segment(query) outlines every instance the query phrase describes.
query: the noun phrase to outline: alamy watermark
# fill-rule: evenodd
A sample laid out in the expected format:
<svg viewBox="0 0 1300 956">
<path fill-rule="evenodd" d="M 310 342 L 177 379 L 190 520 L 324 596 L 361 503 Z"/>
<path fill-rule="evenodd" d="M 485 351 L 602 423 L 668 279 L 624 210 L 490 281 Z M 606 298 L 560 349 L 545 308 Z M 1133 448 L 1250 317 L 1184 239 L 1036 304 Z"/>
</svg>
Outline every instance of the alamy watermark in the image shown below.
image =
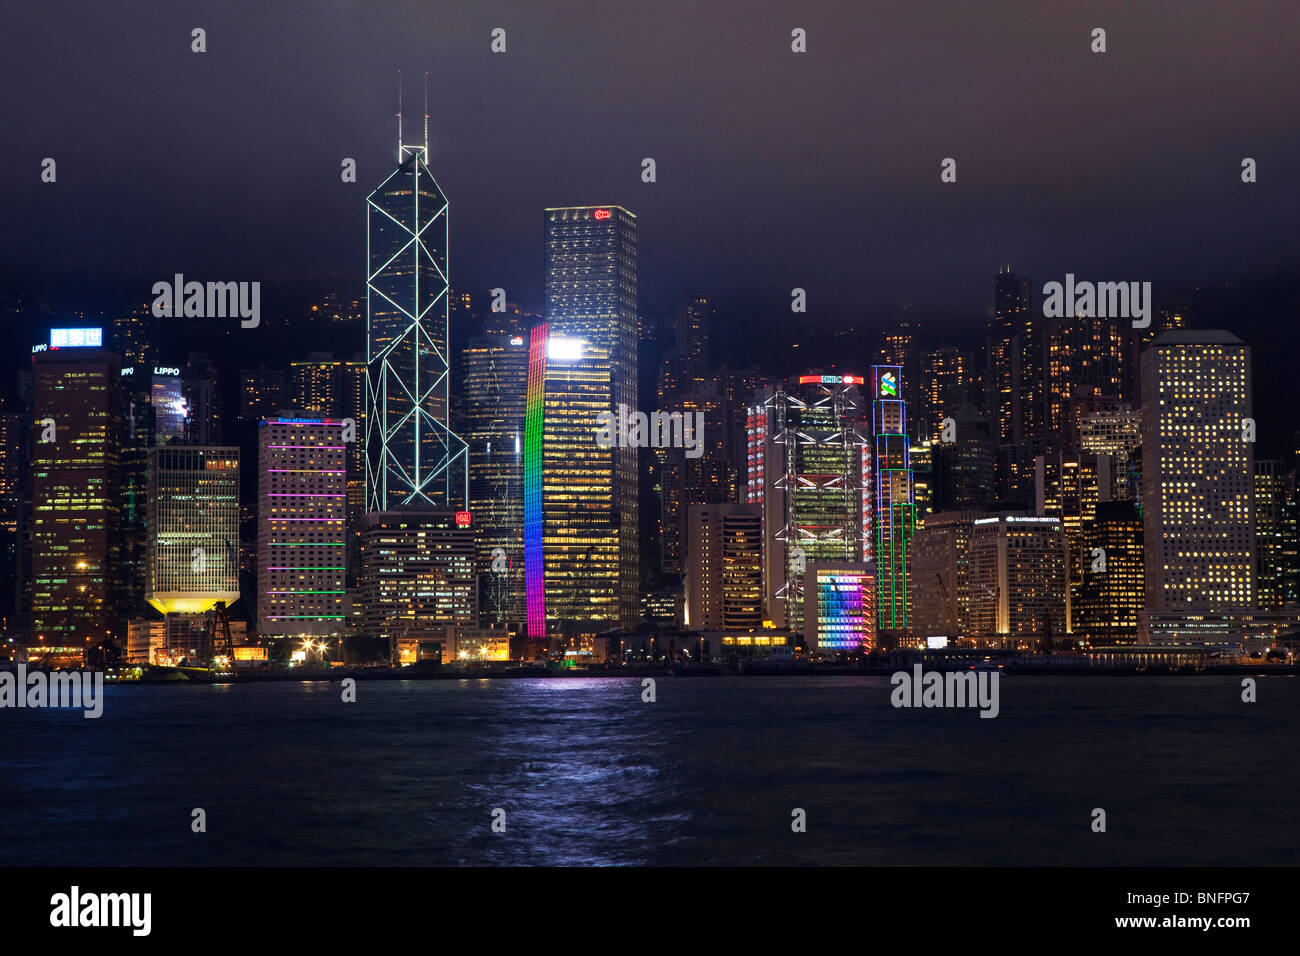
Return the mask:
<svg viewBox="0 0 1300 956">
<path fill-rule="evenodd" d="M 685 458 L 696 459 L 703 455 L 703 412 L 655 412 L 648 414 L 638 411 L 630 411 L 627 405 L 619 404 L 616 418 L 614 412 L 604 411 L 597 415 L 598 429 L 595 442 L 603 449 L 633 447 L 679 448 L 685 449 Z"/>
<path fill-rule="evenodd" d="M 152 306 L 153 317 L 219 318 L 239 316 L 242 328 L 256 328 L 260 323 L 260 282 L 185 282 L 183 274 L 177 273 L 172 283 L 161 281 L 153 284 L 152 293 L 155 297 Z"/>
<path fill-rule="evenodd" d="M 101 717 L 103 710 L 103 690 L 104 676 L 102 672 L 72 671 L 34 671 L 28 674 L 25 663 L 17 663 L 15 671 L 0 671 L 0 708 L 84 708 L 83 718 L 94 719 Z"/>
<path fill-rule="evenodd" d="M 941 672 L 935 671 L 923 672 L 921 664 L 917 663 L 910 674 L 906 671 L 895 672 L 891 677 L 891 705 L 896 708 L 944 707 L 961 708 L 979 706 L 981 718 L 996 718 L 1000 712 L 999 695 L 1000 671 L 974 670 Z"/>
<path fill-rule="evenodd" d="M 56 893 L 51 898 L 50 925 L 57 928 L 102 927 L 131 927 L 134 936 L 148 936 L 151 931 L 151 893 L 82 893 L 77 885 L 73 885 L 68 893 Z"/>
<path fill-rule="evenodd" d="M 1043 288 L 1043 313 L 1046 318 L 1105 317 L 1132 319 L 1133 328 L 1147 328 L 1151 321 L 1151 282 L 1076 282 L 1073 273 L 1067 273 L 1064 284 L 1057 282 L 1047 282 Z"/>
</svg>

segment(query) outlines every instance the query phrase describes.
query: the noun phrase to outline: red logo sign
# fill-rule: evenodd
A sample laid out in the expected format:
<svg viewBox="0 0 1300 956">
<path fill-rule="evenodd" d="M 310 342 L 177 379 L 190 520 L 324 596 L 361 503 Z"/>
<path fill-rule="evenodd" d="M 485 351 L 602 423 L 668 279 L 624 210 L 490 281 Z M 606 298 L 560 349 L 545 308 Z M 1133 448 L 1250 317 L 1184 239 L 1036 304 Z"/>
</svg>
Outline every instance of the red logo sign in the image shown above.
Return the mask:
<svg viewBox="0 0 1300 956">
<path fill-rule="evenodd" d="M 596 209 L 593 217 L 597 220 L 605 220 L 611 218 L 611 211 L 607 209 Z"/>
<path fill-rule="evenodd" d="M 471 513 L 467 511 L 458 511 L 455 515 L 455 522 L 458 527 L 468 527 L 471 523 Z"/>
</svg>

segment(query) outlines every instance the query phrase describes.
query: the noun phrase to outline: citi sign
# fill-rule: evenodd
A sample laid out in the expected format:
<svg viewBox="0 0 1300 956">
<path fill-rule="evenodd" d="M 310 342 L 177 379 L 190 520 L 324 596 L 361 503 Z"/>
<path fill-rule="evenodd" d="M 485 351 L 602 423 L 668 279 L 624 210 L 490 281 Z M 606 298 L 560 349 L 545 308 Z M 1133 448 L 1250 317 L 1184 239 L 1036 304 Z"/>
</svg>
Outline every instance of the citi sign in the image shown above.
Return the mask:
<svg viewBox="0 0 1300 956">
<path fill-rule="evenodd" d="M 607 209 L 597 209 L 594 213 L 594 218 L 597 220 L 606 220 L 611 218 L 611 210 Z"/>
</svg>

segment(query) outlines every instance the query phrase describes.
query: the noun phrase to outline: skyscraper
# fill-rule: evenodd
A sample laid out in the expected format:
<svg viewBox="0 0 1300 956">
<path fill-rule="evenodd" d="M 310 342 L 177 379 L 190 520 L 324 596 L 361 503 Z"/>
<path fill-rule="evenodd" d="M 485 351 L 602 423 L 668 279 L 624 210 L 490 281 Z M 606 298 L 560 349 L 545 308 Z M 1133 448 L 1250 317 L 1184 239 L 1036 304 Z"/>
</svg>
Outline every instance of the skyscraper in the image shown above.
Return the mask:
<svg viewBox="0 0 1300 956">
<path fill-rule="evenodd" d="M 901 367 L 899 399 L 905 402 L 914 420 L 907 423 L 909 438 L 929 437 L 921 430 L 924 405 L 921 400 L 922 364 L 921 344 L 926 334 L 922 325 L 914 321 L 901 320 L 891 323 L 884 332 L 876 365 Z"/>
<path fill-rule="evenodd" d="M 158 319 L 147 306 L 118 317 L 113 320 L 112 347 L 121 359 L 122 367 L 153 367 L 158 341 Z"/>
<path fill-rule="evenodd" d="M 542 637 L 535 629 L 542 624 L 535 613 L 544 588 L 545 620 L 586 622 L 585 626 L 634 626 L 639 617 L 638 448 L 630 445 L 600 449 L 595 443 L 599 413 L 637 408 L 637 256 L 635 215 L 620 206 L 582 206 L 545 210 L 546 324 L 531 333 L 528 454 L 537 451 L 537 484 L 525 493 L 534 504 L 535 533 L 524 545 L 537 549 L 528 560 L 529 637 Z M 531 429 L 541 428 L 534 446 Z M 533 409 L 534 394 L 542 404 Z"/>
<path fill-rule="evenodd" d="M 966 623 L 972 638 L 1003 647 L 1033 649 L 1042 639 L 1060 640 L 1070 628 L 1070 595 L 1066 579 L 1067 549 L 1059 518 L 1016 515 L 1001 515 L 975 519 L 969 540 L 967 564 L 967 586 L 971 609 Z"/>
<path fill-rule="evenodd" d="M 1127 404 L 1119 404 L 1111 408 L 1094 412 L 1083 418 L 1080 424 L 1080 447 L 1084 455 L 1096 456 L 1097 465 L 1099 501 L 1137 499 L 1139 495 L 1137 487 L 1137 462 L 1141 445 L 1140 426 L 1140 414 Z"/>
<path fill-rule="evenodd" d="M 1089 316 L 1052 320 L 1047 333 L 1046 358 L 1047 362 L 1046 431 L 1057 448 L 1078 448 L 1078 414 L 1074 407 L 1076 402 L 1103 399 L 1108 406 L 1128 397 L 1127 386 L 1130 378 L 1126 366 L 1128 351 L 1124 327 L 1113 318 Z"/>
<path fill-rule="evenodd" d="M 822 657 L 842 653 L 855 654 L 871 650 L 876 646 L 877 618 L 875 603 L 878 592 L 872 562 L 841 562 L 817 560 L 809 562 L 805 571 L 804 596 L 804 634 L 807 647 Z"/>
<path fill-rule="evenodd" d="M 897 366 L 875 366 L 872 370 L 873 471 L 874 485 L 874 554 L 878 592 L 876 607 L 880 631 L 904 631 L 908 623 L 907 551 L 916 527 L 916 507 L 914 502 L 907 430 L 907 407 L 903 399 L 902 367 Z"/>
<path fill-rule="evenodd" d="M 256 370 L 245 370 L 241 372 L 240 385 L 240 417 L 247 421 L 255 421 L 268 416 L 274 416 L 278 410 L 291 405 L 289 386 L 286 374 L 282 369 L 268 369 L 263 367 Z"/>
<path fill-rule="evenodd" d="M 148 472 L 148 570 L 146 600 L 161 613 L 199 613 L 212 608 L 218 600 L 230 604 L 239 599 L 239 449 L 235 447 L 172 445 L 150 449 Z"/>
<path fill-rule="evenodd" d="M 307 359 L 290 363 L 289 383 L 292 393 L 292 404 L 283 406 L 318 417 L 351 420 L 353 427 L 344 431 L 354 437 L 346 439 L 348 526 L 351 537 L 356 539 L 359 532 L 360 517 L 364 512 L 365 470 L 364 441 L 354 439 L 365 434 L 365 388 L 366 364 L 361 356 L 341 361 L 328 352 L 312 352 Z M 355 557 L 355 546 L 358 542 L 353 540 L 350 551 Z"/>
<path fill-rule="evenodd" d="M 546 322 L 531 330 L 524 452 L 524 531 L 527 631 L 529 639 L 541 639 L 557 629 L 605 630 L 616 626 L 628 611 L 621 605 L 624 561 L 622 535 L 628 530 L 628 517 L 615 508 L 618 448 L 602 448 L 596 443 L 597 415 L 609 410 L 610 384 L 607 358 L 588 358 L 584 339 L 554 335 Z"/>
<path fill-rule="evenodd" d="M 187 364 L 182 370 L 183 393 L 188 416 L 185 423 L 185 439 L 189 444 L 214 445 L 222 442 L 222 404 L 217 369 L 208 355 L 201 353 L 190 353 Z"/>
<path fill-rule="evenodd" d="M 1225 611 L 1252 608 L 1255 602 L 1254 443 L 1245 439 L 1244 422 L 1252 416 L 1250 348 L 1226 331 L 1172 331 L 1161 334 L 1142 356 L 1142 495 L 1146 564 L 1146 609 L 1155 612 Z"/>
<path fill-rule="evenodd" d="M 864 383 L 863 376 L 813 372 L 762 392 L 749 417 L 749 478 L 746 501 L 763 506 L 765 617 L 794 630 L 803 630 L 805 572 L 810 561 L 861 562 L 871 556 L 872 463 L 866 413 L 858 387 Z"/>
<path fill-rule="evenodd" d="M 678 394 L 670 406 L 661 406 L 662 411 L 682 413 L 687 416 L 700 414 L 709 425 L 697 439 L 702 445 L 700 453 L 688 455 L 683 448 L 658 448 L 653 450 L 659 459 L 660 519 L 660 567 L 663 572 L 675 574 L 684 573 L 687 558 L 688 510 L 691 505 L 721 503 L 729 500 L 729 475 L 726 454 L 723 404 L 717 393 L 716 383 L 710 381 L 701 391 Z"/>
<path fill-rule="evenodd" d="M 908 581 L 911 614 L 910 625 L 918 641 L 931 637 L 955 638 L 967 634 L 971 607 L 968 567 L 970 537 L 976 520 L 983 516 L 979 511 L 947 511 L 924 516 L 909 549 L 910 564 Z"/>
<path fill-rule="evenodd" d="M 466 508 L 468 503 L 468 462 L 466 444 L 450 427 L 448 201 L 427 166 L 427 115 L 424 147 L 401 145 L 399 112 L 399 166 L 367 197 L 367 359 L 365 428 L 367 512 L 386 511 L 408 506 L 427 509 Z"/>
<path fill-rule="evenodd" d="M 470 510 L 473 516 L 477 572 L 484 583 L 480 591 L 482 620 L 494 626 L 524 620 L 524 500 L 523 449 L 528 368 L 528 347 L 524 335 L 486 335 L 471 339 L 463 354 L 464 435 L 469 447 Z"/>
<path fill-rule="evenodd" d="M 32 640 L 50 646 L 85 646 L 104 640 L 116 626 L 117 596 L 114 579 L 118 552 L 120 423 L 120 358 L 94 345 L 52 347 L 31 357 L 34 372 L 32 578 Z M 52 341 L 99 342 L 100 336 L 54 336 L 67 330 L 52 330 Z"/>
<path fill-rule="evenodd" d="M 1093 520 L 1085 528 L 1084 560 L 1081 571 L 1083 581 L 1073 627 L 1075 633 L 1085 636 L 1095 643 L 1113 645 L 1133 642 L 1137 639 L 1139 613 L 1144 600 L 1144 570 L 1142 516 L 1135 500 L 1099 501 Z"/>
<path fill-rule="evenodd" d="M 1257 567 L 1257 605 L 1260 610 L 1280 611 L 1287 602 L 1287 579 L 1289 575 L 1287 552 L 1287 546 L 1294 534 L 1287 501 L 1293 494 L 1294 475 L 1285 470 L 1280 460 L 1258 460 L 1254 462 L 1254 500 L 1256 527 Z"/>
<path fill-rule="evenodd" d="M 407 648 L 445 636 L 447 627 L 474 624 L 477 620 L 477 607 L 472 520 L 469 512 L 446 510 L 424 511 L 408 508 L 395 511 L 369 513 L 363 518 L 361 579 L 366 631 L 371 636 L 388 639 L 400 652 L 403 663 L 415 659 Z"/>
<path fill-rule="evenodd" d="M 665 353 L 658 382 L 659 404 L 663 409 L 673 402 L 678 395 L 696 391 L 703 387 L 708 377 L 709 364 L 708 351 L 708 335 L 714 309 L 703 295 L 692 295 L 682 299 L 676 306 L 673 323 L 674 346 Z"/>
<path fill-rule="evenodd" d="M 346 446 L 342 438 L 344 422 L 334 418 L 273 417 L 262 422 L 259 431 L 258 487 L 258 631 L 264 636 L 329 635 L 343 632 L 346 618 Z"/>
<path fill-rule="evenodd" d="M 154 445 L 165 445 L 173 441 L 180 442 L 184 440 L 189 415 L 179 367 L 169 366 L 155 366 L 152 373 L 150 398 L 153 412 Z"/>
<path fill-rule="evenodd" d="M 954 348 L 945 347 L 924 353 L 922 360 L 921 409 L 923 418 L 921 432 L 922 436 L 935 441 L 940 440 L 943 419 L 955 416 L 956 412 L 968 401 L 971 370 L 971 358 L 967 353 Z"/>
<path fill-rule="evenodd" d="M 988 402 L 998 443 L 1003 445 L 1023 442 L 1031 430 L 1029 426 L 1033 418 L 1032 405 L 1042 394 L 1033 386 L 1036 332 L 1040 325 L 1031 314 L 1032 295 L 1029 280 L 1017 276 L 1008 268 L 999 271 L 995 277 L 994 316 L 989 324 L 987 343 L 988 385 L 991 393 Z"/>
<path fill-rule="evenodd" d="M 934 511 L 985 510 L 991 507 L 994 498 L 996 457 L 988 421 L 979 415 L 972 403 L 965 403 L 953 413 L 953 441 L 933 445 L 934 461 Z"/>
<path fill-rule="evenodd" d="M 722 504 L 692 504 L 689 509 L 686 585 L 686 623 L 689 628 L 710 630 L 759 628 L 763 620 L 762 510 L 757 504 L 726 503 Z"/>
</svg>

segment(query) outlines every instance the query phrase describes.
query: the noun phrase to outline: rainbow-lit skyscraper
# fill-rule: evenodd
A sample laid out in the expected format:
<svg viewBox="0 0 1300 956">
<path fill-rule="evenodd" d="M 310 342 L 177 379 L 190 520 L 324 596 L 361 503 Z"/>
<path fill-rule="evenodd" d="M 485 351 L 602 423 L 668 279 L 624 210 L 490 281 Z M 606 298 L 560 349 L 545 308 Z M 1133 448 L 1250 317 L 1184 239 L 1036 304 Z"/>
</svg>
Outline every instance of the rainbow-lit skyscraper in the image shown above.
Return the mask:
<svg viewBox="0 0 1300 956">
<path fill-rule="evenodd" d="M 620 206 L 547 208 L 545 216 L 547 322 L 532 330 L 525 430 L 525 582 L 528 637 L 589 637 L 619 626 L 631 629 L 639 619 L 638 446 L 625 444 L 602 448 L 597 440 L 602 414 L 617 414 L 621 406 L 636 409 L 637 355 L 636 218 Z"/>
<path fill-rule="evenodd" d="M 526 622 L 528 635 L 540 637 L 545 634 L 545 620 L 546 614 L 542 541 L 543 518 L 542 513 L 542 466 L 544 390 L 546 367 L 547 325 L 543 323 L 532 330 L 529 346 L 529 360 L 525 412 L 524 473 L 524 523 Z"/>
<path fill-rule="evenodd" d="M 527 637 L 535 639 L 572 634 L 594 634 L 617 626 L 620 620 L 620 526 L 627 518 L 615 510 L 614 475 L 617 448 L 601 448 L 596 441 L 598 414 L 609 409 L 610 394 L 603 350 L 584 339 L 559 334 L 553 322 L 532 329 L 524 443 L 524 528 Z"/>
<path fill-rule="evenodd" d="M 901 366 L 879 365 L 872 368 L 872 413 L 874 444 L 876 501 L 874 509 L 875 551 L 878 626 L 881 631 L 902 631 L 908 626 L 907 585 L 908 547 L 915 531 L 916 517 L 906 424 L 906 407 L 902 395 L 902 370 Z"/>
</svg>

